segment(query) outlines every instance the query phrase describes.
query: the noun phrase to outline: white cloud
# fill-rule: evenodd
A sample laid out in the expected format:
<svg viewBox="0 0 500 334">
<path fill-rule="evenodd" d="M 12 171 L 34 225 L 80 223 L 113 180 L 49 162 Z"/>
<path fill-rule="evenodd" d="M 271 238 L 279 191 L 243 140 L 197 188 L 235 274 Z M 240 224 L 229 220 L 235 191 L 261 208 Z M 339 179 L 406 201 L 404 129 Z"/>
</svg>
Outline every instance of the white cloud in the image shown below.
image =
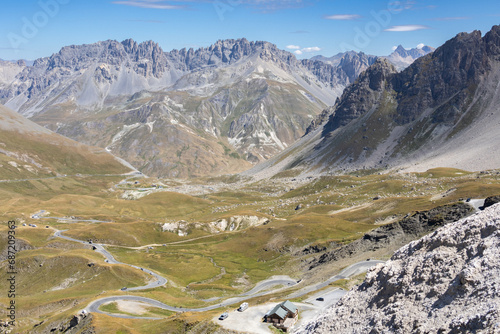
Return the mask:
<svg viewBox="0 0 500 334">
<path fill-rule="evenodd" d="M 301 46 L 294 45 L 289 45 L 285 47 L 288 49 L 296 50 L 301 48 L 299 47 Z"/>
<path fill-rule="evenodd" d="M 317 52 L 321 50 L 321 48 L 317 47 L 309 47 L 301 49 L 302 52 L 310 53 L 311 52 Z"/>
<path fill-rule="evenodd" d="M 429 27 L 424 25 L 398 25 L 394 26 L 391 26 L 391 27 L 384 30 L 384 31 L 397 32 L 405 32 L 421 30 L 425 29 L 429 29 Z"/>
<path fill-rule="evenodd" d="M 395 51 L 398 47 L 397 46 L 393 46 L 392 49 L 392 51 Z"/>
<path fill-rule="evenodd" d="M 361 18 L 361 16 L 356 14 L 339 14 L 335 15 L 325 16 L 325 19 L 334 20 L 355 20 Z"/>
<path fill-rule="evenodd" d="M 417 45 L 417 49 L 421 49 L 426 45 L 423 43 L 421 43 Z"/>
<path fill-rule="evenodd" d="M 114 4 L 125 5 L 136 7 L 154 9 L 182 9 L 186 8 L 185 6 L 181 6 L 171 5 L 164 2 L 166 1 L 160 0 L 125 0 L 123 1 L 115 1 L 111 2 Z"/>
<path fill-rule="evenodd" d="M 311 53 L 321 51 L 321 48 L 320 48 L 316 46 L 312 47 L 308 47 L 295 50 L 294 53 L 297 55 L 301 55 L 305 53 Z"/>
</svg>

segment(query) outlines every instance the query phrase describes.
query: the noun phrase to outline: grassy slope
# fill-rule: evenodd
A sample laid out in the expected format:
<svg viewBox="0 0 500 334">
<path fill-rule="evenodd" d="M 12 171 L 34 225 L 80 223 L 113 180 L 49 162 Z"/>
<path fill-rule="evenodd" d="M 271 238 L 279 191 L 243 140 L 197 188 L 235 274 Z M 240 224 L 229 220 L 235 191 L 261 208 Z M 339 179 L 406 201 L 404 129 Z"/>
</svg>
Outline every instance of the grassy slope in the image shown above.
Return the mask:
<svg viewBox="0 0 500 334">
<path fill-rule="evenodd" d="M 200 306 L 207 305 L 201 299 L 224 296 L 229 297 L 247 289 L 253 284 L 274 274 L 291 274 L 298 278 L 302 276 L 300 262 L 305 259 L 300 250 L 307 245 L 328 245 L 331 241 L 348 242 L 359 237 L 385 219 L 404 215 L 415 210 L 422 210 L 468 197 L 479 198 L 500 193 L 500 177 L 497 173 L 482 174 L 450 169 L 435 169 L 425 173 L 385 175 L 367 173 L 325 177 L 295 186 L 289 186 L 290 178 L 245 185 L 231 184 L 232 189 L 197 197 L 166 192 L 153 194 L 135 201 L 119 200 L 119 190 L 105 191 L 120 179 L 103 177 L 51 179 L 42 184 L 38 181 L 23 183 L 17 194 L 14 187 L 0 190 L 1 217 L 50 226 L 59 229 L 70 229 L 65 233 L 83 239 L 97 239 L 118 245 L 137 246 L 149 244 L 168 244 L 163 246 L 137 251 L 122 247 L 111 247 L 110 251 L 120 260 L 153 269 L 169 278 L 170 283 L 165 287 L 133 294 L 158 299 L 175 306 Z M 18 253 L 19 262 L 24 269 L 20 283 L 21 294 L 20 303 L 24 308 L 37 316 L 23 315 L 26 324 L 55 317 L 56 310 L 75 311 L 104 290 L 114 295 L 120 287 L 143 284 L 145 278 L 140 271 L 120 266 L 110 266 L 104 262 L 102 256 L 75 243 L 52 238 L 52 229 L 20 227 L 18 237 L 36 248 Z M 200 230 L 193 230 L 190 235 L 183 237 L 159 230 L 160 222 L 181 220 L 205 222 L 238 214 L 248 214 L 272 217 L 270 224 L 239 231 L 211 236 Z M 127 321 L 131 332 L 144 333 L 156 329 L 179 328 L 184 321 L 195 322 L 206 320 L 214 314 L 208 313 L 183 318 L 176 316 L 157 322 Z M 65 224 L 60 222 L 31 220 L 28 215 L 44 208 L 55 215 L 69 215 L 115 221 L 107 224 Z M 98 315 L 95 321 L 103 330 L 116 323 L 116 319 Z M 50 291 L 53 287 L 62 285 L 65 280 L 71 280 L 66 289 Z M 0 237 L 0 248 L 5 249 L 6 241 Z M 96 263 L 95 267 L 87 267 L 88 262 Z M 297 204 L 302 204 L 302 209 L 295 210 Z M 183 240 L 188 242 L 171 244 Z"/>
<path fill-rule="evenodd" d="M 2 167 L 0 171 L 0 179 L 6 180 L 52 176 L 58 174 L 113 174 L 124 173 L 130 170 L 117 161 L 109 154 L 101 149 L 80 144 L 62 136 L 52 133 L 6 108 L 0 105 L 0 149 L 5 152 L 0 154 L 0 163 Z"/>
</svg>

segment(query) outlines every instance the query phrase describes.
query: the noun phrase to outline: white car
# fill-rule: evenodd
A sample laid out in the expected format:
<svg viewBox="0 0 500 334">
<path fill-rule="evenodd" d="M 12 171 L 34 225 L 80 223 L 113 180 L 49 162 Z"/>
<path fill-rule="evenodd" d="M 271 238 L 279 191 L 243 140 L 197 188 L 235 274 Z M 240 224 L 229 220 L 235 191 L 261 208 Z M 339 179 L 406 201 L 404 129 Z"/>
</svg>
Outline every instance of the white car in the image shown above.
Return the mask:
<svg viewBox="0 0 500 334">
<path fill-rule="evenodd" d="M 239 312 L 241 312 L 245 311 L 248 307 L 249 306 L 247 302 L 243 302 L 245 303 L 242 303 L 238 309 Z"/>
</svg>

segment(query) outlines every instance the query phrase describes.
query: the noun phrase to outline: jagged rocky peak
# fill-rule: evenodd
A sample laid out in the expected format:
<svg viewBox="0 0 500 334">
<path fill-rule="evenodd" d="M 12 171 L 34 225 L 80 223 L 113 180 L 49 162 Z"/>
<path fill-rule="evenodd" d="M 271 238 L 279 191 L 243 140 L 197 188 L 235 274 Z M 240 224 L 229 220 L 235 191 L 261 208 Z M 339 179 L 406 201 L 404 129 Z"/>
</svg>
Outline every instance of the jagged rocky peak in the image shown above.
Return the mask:
<svg viewBox="0 0 500 334">
<path fill-rule="evenodd" d="M 91 44 L 64 46 L 59 52 L 54 54 L 50 58 L 49 56 L 47 64 L 49 70 L 60 67 L 78 70 L 83 66 L 87 65 L 91 61 L 105 61 L 115 63 L 119 60 L 124 58 L 124 53 L 119 42 L 111 40 Z M 36 67 L 42 65 L 43 59 L 36 59 L 34 66 Z"/>
<path fill-rule="evenodd" d="M 347 67 L 343 73 L 352 74 L 354 83 L 346 88 L 341 98 L 337 98 L 335 104 L 327 108 L 320 114 L 314 118 L 309 126 L 306 130 L 305 135 L 317 129 L 327 121 L 323 131 L 324 135 L 334 130 L 340 126 L 346 125 L 351 120 L 366 112 L 370 106 L 378 97 L 376 93 L 385 87 L 385 82 L 390 75 L 396 72 L 395 67 L 386 59 L 374 57 L 371 59 L 362 53 L 358 54 L 354 53 L 346 53 L 342 59 L 339 68 L 343 69 Z M 361 68 L 369 68 L 363 72 Z M 360 74 L 356 74 L 357 70 L 362 72 Z M 346 65 L 342 66 L 343 61 Z M 363 66 L 358 65 L 362 62 Z"/>
<path fill-rule="evenodd" d="M 398 70 L 402 70 L 410 65 L 417 59 L 430 53 L 434 51 L 435 49 L 429 46 L 419 46 L 416 48 L 409 49 L 405 49 L 402 45 L 399 45 L 389 56 L 385 57 L 392 63 L 393 63 Z"/>
<path fill-rule="evenodd" d="M 406 49 L 401 45 L 398 45 L 398 46 L 394 52 L 399 54 L 405 56 L 407 53 Z"/>
<path fill-rule="evenodd" d="M 159 44 L 150 40 L 143 42 L 139 44 L 132 39 L 128 39 L 121 42 L 122 45 L 125 51 L 126 52 L 136 57 L 136 60 L 143 58 L 154 60 L 155 58 L 157 59 L 163 56 L 163 51 Z"/>
<path fill-rule="evenodd" d="M 497 25 L 492 28 L 484 37 L 484 41 L 486 42 L 486 50 L 490 57 L 494 58 L 494 60 L 500 60 L 500 25 Z"/>
<path fill-rule="evenodd" d="M 351 51 L 348 51 L 340 53 L 330 57 L 327 57 L 320 55 L 310 58 L 311 61 L 319 61 L 332 65 L 336 66 L 339 65 L 342 60 L 348 59 L 352 59 L 356 58 L 374 60 L 370 62 L 370 66 L 377 57 L 378 56 L 370 55 L 366 54 L 362 52 Z"/>
<path fill-rule="evenodd" d="M 410 57 L 414 59 L 416 59 L 422 56 L 434 51 L 436 49 L 426 45 L 424 46 L 410 49 L 406 49 L 401 45 L 399 45 L 393 53 L 393 54 L 397 54 L 403 58 Z"/>
<path fill-rule="evenodd" d="M 445 166 L 471 170 L 494 168 L 498 163 L 497 155 L 492 155 L 486 162 L 483 158 L 496 150 L 500 136 L 495 126 L 500 118 L 498 82 L 500 75 L 500 26 L 495 26 L 483 37 L 479 31 L 459 34 L 431 53 L 420 58 L 400 73 L 386 60 L 379 59 L 350 86 L 346 88 L 338 102 L 314 121 L 308 131 L 321 130 L 322 139 L 314 147 L 295 154 L 296 163 L 291 165 L 310 170 L 316 169 L 327 171 L 372 168 L 402 167 L 413 171 Z M 306 147 L 319 139 L 315 135 L 303 139 L 301 146 Z M 320 129 L 317 124 L 325 119 L 325 114 L 330 116 Z"/>
<path fill-rule="evenodd" d="M 468 96 L 484 75 L 490 68 L 490 63 L 494 56 L 495 34 L 498 39 L 498 28 L 494 28 L 482 39 L 480 30 L 469 33 L 461 33 L 430 54 L 420 58 L 392 80 L 392 86 L 400 98 L 398 109 L 398 116 L 396 120 L 398 124 L 404 124 L 412 121 L 419 117 L 427 108 L 438 106 L 453 97 L 452 107 L 442 110 L 434 116 L 434 122 L 442 122 L 453 123 L 460 115 L 463 110 Z M 488 41 L 492 39 L 491 48 Z"/>
<path fill-rule="evenodd" d="M 321 56 L 317 56 L 310 59 L 302 59 L 301 64 L 316 75 L 322 82 L 341 82 L 346 86 L 354 82 L 359 75 L 361 73 L 374 63 L 377 57 L 360 52 L 348 51 L 350 52 L 340 53 L 332 57 L 328 58 Z"/>
<path fill-rule="evenodd" d="M 354 82 L 354 80 L 358 77 L 360 73 L 364 71 L 376 61 L 377 57 L 375 56 L 367 55 L 362 52 L 358 53 L 354 52 L 348 52 L 342 57 L 340 61 L 339 66 L 345 72 L 348 77 L 350 82 Z"/>
<path fill-rule="evenodd" d="M 296 61 L 294 56 L 288 52 L 280 50 L 274 44 L 263 41 L 249 41 L 243 37 L 239 39 L 233 39 L 219 40 L 211 46 L 194 49 L 192 48 L 188 49 L 184 48 L 180 50 L 173 50 L 167 53 L 167 57 L 176 63 L 183 64 L 185 70 L 191 70 L 207 66 L 226 65 L 232 64 L 246 57 L 259 54 L 261 59 L 268 61 L 277 61 L 281 60 L 288 61 L 292 59 Z"/>
<path fill-rule="evenodd" d="M 369 82 L 369 87 L 373 90 L 379 90 L 385 88 L 384 85 L 387 80 L 389 76 L 397 72 L 394 66 L 388 61 L 386 59 L 378 58 L 372 66 L 359 77 L 358 81 L 365 81 Z"/>
<path fill-rule="evenodd" d="M 350 86 L 346 88 L 335 108 L 331 112 L 330 118 L 323 131 L 325 135 L 341 126 L 345 126 L 352 120 L 356 118 L 370 110 L 379 97 L 381 93 L 385 88 L 388 81 L 390 81 L 391 75 L 397 72 L 394 66 L 387 60 L 379 57 L 365 72 L 361 73 L 357 80 Z"/>
<path fill-rule="evenodd" d="M 135 68 L 141 75 L 159 77 L 164 72 L 167 62 L 163 51 L 159 45 L 152 41 L 143 42 L 139 44 L 130 38 L 120 43 L 114 40 L 101 41 L 93 44 L 73 45 L 64 47 L 58 52 L 47 58 L 42 58 L 35 60 L 34 67 L 41 68 L 45 68 L 49 71 L 55 69 L 66 69 L 76 71 L 90 67 L 95 63 L 105 64 L 118 67 L 121 65 L 131 65 L 130 63 L 152 63 L 142 66 L 136 66 Z"/>
<path fill-rule="evenodd" d="M 388 92 L 392 90 L 397 93 L 398 106 L 396 116 L 394 120 L 397 124 L 406 124 L 416 119 L 429 108 L 438 106 L 454 96 L 454 107 L 437 113 L 433 117 L 434 122 L 453 123 L 459 116 L 460 111 L 466 101 L 469 88 L 474 88 L 489 68 L 491 59 L 498 50 L 498 28 L 494 27 L 483 39 L 480 32 L 461 33 L 433 52 L 418 59 L 402 72 L 397 73 L 396 69 L 387 59 L 379 58 L 366 72 L 362 73 L 354 84 L 345 90 L 334 116 L 330 119 L 324 131 L 330 132 L 365 113 L 376 104 L 379 96 L 375 92 L 386 88 Z"/>
</svg>

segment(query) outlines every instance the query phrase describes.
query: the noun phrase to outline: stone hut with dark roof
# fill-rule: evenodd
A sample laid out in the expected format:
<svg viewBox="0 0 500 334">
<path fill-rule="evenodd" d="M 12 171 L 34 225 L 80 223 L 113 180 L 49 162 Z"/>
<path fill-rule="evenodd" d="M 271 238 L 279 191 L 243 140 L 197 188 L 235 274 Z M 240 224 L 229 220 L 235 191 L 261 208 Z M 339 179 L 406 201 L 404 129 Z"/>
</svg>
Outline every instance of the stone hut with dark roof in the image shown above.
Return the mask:
<svg viewBox="0 0 500 334">
<path fill-rule="evenodd" d="M 291 302 L 287 300 L 287 301 L 278 304 L 272 309 L 264 315 L 264 321 L 272 324 L 277 328 L 282 330 L 287 331 L 294 326 L 298 319 L 298 308 Z"/>
</svg>

